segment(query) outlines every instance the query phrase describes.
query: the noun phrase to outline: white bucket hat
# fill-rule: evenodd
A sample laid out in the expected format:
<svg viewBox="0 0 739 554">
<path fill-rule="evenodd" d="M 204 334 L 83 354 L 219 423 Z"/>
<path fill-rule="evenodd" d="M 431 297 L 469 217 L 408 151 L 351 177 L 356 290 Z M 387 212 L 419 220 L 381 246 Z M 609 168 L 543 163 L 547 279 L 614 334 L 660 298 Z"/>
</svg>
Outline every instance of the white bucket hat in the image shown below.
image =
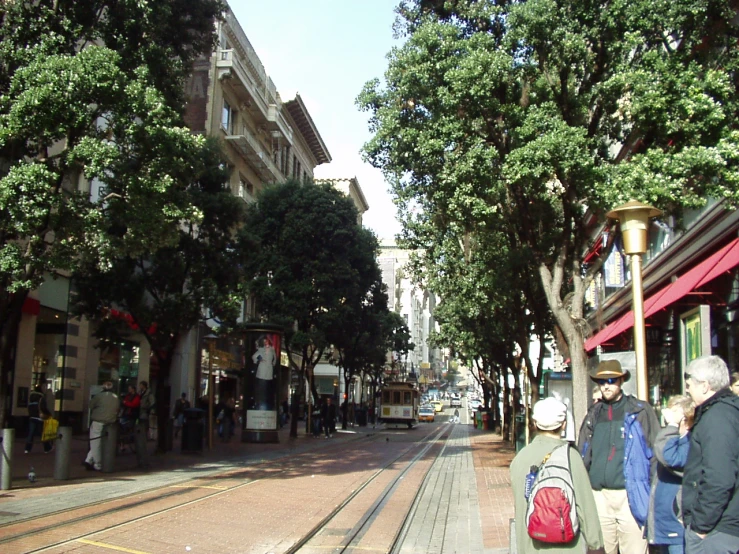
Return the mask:
<svg viewBox="0 0 739 554">
<path fill-rule="evenodd" d="M 549 397 L 538 401 L 534 406 L 532 413 L 532 418 L 538 428 L 546 431 L 558 429 L 564 422 L 566 418 L 566 405 L 553 397 Z"/>
</svg>

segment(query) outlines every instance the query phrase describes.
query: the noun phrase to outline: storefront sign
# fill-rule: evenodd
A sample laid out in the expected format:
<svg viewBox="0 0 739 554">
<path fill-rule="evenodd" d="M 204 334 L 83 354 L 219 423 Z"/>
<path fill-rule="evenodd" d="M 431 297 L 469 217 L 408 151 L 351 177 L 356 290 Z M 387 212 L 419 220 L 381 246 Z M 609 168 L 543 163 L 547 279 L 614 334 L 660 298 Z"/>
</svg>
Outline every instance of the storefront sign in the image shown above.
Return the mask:
<svg viewBox="0 0 739 554">
<path fill-rule="evenodd" d="M 701 305 L 696 308 L 684 313 L 680 315 L 680 330 L 681 342 L 680 346 L 682 367 L 683 371 L 691 361 L 699 357 L 711 354 L 710 306 L 706 305 Z"/>
</svg>

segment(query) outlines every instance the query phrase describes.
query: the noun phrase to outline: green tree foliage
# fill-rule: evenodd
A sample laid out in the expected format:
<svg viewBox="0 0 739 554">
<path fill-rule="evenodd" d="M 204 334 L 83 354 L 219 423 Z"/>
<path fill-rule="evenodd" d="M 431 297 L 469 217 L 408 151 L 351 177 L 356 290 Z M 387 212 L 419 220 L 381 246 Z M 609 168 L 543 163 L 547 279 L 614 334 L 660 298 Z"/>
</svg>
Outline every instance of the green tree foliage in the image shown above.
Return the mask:
<svg viewBox="0 0 739 554">
<path fill-rule="evenodd" d="M 407 1 L 401 3 L 396 29 L 407 41 L 390 52 L 384 86 L 377 80 L 368 83 L 359 98 L 360 107 L 370 112 L 373 136 L 365 148 L 367 158 L 384 172 L 393 188 L 404 222 L 404 237 L 417 247 L 428 247 L 429 227 L 444 228 L 454 223 L 473 235 L 486 228 L 509 232 L 540 277 L 547 302 L 568 346 L 574 372 L 576 419 L 583 416 L 588 394 L 585 370 L 583 296 L 597 265 L 584 272 L 580 261 L 590 238 L 589 219 L 633 197 L 679 215 L 684 207 L 701 205 L 707 197 L 724 198 L 734 205 L 739 197 L 737 165 L 737 27 L 731 22 L 736 13 L 729 0 L 700 0 L 605 2 L 550 0 L 502 3 L 491 0 Z"/>
<path fill-rule="evenodd" d="M 158 363 L 159 371 L 157 396 L 159 428 L 165 429 L 170 412 L 168 395 L 163 391 L 168 387 L 171 366 L 180 341 L 208 315 L 214 315 L 227 328 L 235 325 L 241 303 L 239 294 L 241 255 L 236 238 L 236 231 L 243 221 L 244 210 L 242 201 L 233 195 L 228 187 L 224 161 L 216 143 L 210 142 L 198 158 L 190 160 L 192 171 L 188 187 L 177 192 L 178 204 L 192 206 L 198 217 L 180 220 L 177 242 L 137 255 L 124 255 L 110 260 L 108 267 L 102 268 L 91 260 L 80 263 L 72 277 L 77 293 L 72 310 L 98 322 L 96 334 L 99 338 L 119 338 L 131 333 L 131 326 L 145 336 Z M 128 321 L 114 317 L 114 309 L 131 315 Z M 159 433 L 160 447 L 164 448 L 166 433 Z"/>
<path fill-rule="evenodd" d="M 241 237 L 247 254 L 245 262 L 245 294 L 257 299 L 258 312 L 266 321 L 283 325 L 286 331 L 284 347 L 290 358 L 291 365 L 298 375 L 301 389 L 297 397 L 302 399 L 304 382 L 307 376 L 313 384 L 313 397 L 318 398 L 313 378 L 313 369 L 338 335 L 338 330 L 358 315 L 363 301 L 370 301 L 369 294 L 376 292 L 378 271 L 376 261 L 377 242 L 370 232 L 361 228 L 357 222 L 358 213 L 351 200 L 329 185 L 291 181 L 269 186 L 263 190 L 248 211 Z M 293 400 L 293 416 L 291 420 L 291 436 L 297 436 L 298 403 Z"/>
<path fill-rule="evenodd" d="M 543 359 L 544 339 L 552 335 L 552 322 L 538 278 L 532 271 L 520 249 L 512 245 L 510 236 L 495 230 L 481 230 L 474 234 L 462 234 L 455 223 L 443 229 L 434 229 L 434 241 L 416 257 L 411 265 L 412 272 L 430 289 L 438 293 L 441 299 L 435 314 L 441 330 L 432 334 L 432 342 L 441 347 L 448 347 L 471 369 L 471 373 L 483 387 L 486 405 L 497 411 L 497 402 L 489 403 L 490 398 L 497 398 L 502 383 L 507 384 L 508 372 L 517 377 L 522 366 L 514 352 L 519 351 L 532 387 L 534 401 L 538 396 L 538 389 L 543 373 Z M 533 364 L 529 355 L 531 336 L 538 337 L 540 348 L 537 366 Z M 507 413 L 505 421 L 507 426 L 511 414 Z M 494 420 L 500 421 L 499 413 Z"/>
<path fill-rule="evenodd" d="M 210 51 L 215 41 L 213 22 L 224 7 L 220 0 L 101 1 L 43 0 L 32 2 L 3 2 L 0 6 L 0 399 L 0 418 L 5 418 L 8 379 L 23 304 L 29 292 L 39 286 L 46 272 L 71 269 L 84 257 L 96 259 L 103 269 L 118 255 L 138 255 L 164 244 L 177 244 L 179 222 L 199 217 L 193 206 L 177 203 L 170 193 L 187 184 L 203 142 L 182 125 L 184 78 L 197 55 Z M 100 195 L 90 194 L 90 182 L 99 187 Z"/>
</svg>

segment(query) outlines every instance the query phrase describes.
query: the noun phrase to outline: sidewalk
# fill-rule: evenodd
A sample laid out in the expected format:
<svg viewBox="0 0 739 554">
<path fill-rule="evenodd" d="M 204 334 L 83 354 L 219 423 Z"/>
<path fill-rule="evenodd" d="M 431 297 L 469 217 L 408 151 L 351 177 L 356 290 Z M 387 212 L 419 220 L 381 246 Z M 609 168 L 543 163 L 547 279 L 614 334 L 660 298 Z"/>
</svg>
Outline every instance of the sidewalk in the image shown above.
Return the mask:
<svg viewBox="0 0 739 554">
<path fill-rule="evenodd" d="M 15 437 L 11 470 L 12 479 L 11 490 L 58 486 L 73 483 L 126 478 L 138 478 L 164 471 L 189 468 L 193 470 L 231 464 L 257 463 L 295 452 L 303 452 L 329 444 L 363 437 L 376 431 L 371 427 L 350 427 L 346 432 L 338 429 L 332 440 L 328 441 L 305 434 L 305 421 L 300 421 L 298 427 L 298 438 L 289 438 L 289 424 L 279 431 L 279 444 L 242 443 L 238 434 L 228 442 L 223 442 L 214 431 L 213 449 L 209 451 L 207 433 L 203 438 L 203 451 L 195 453 L 181 453 L 181 436 L 174 440 L 173 449 L 165 453 L 156 453 L 157 446 L 155 441 L 149 440 L 147 444 L 151 468 L 147 470 L 138 469 L 136 455 L 128 449 L 116 457 L 113 472 L 107 473 L 87 470 L 82 463 L 88 452 L 88 435 L 75 435 L 72 441 L 68 480 L 54 480 L 55 451 L 45 454 L 39 441 L 35 441 L 32 452 L 24 455 L 25 437 Z M 32 466 L 36 474 L 36 482 L 30 483 L 27 476 Z"/>
<path fill-rule="evenodd" d="M 499 434 L 487 431 L 477 430 L 470 428 L 470 440 L 477 484 L 480 516 L 482 522 L 483 542 L 486 554 L 502 554 L 509 553 L 510 521 L 514 516 L 514 506 L 509 474 L 509 467 L 515 455 L 515 449 L 512 445 L 505 443 Z"/>
</svg>

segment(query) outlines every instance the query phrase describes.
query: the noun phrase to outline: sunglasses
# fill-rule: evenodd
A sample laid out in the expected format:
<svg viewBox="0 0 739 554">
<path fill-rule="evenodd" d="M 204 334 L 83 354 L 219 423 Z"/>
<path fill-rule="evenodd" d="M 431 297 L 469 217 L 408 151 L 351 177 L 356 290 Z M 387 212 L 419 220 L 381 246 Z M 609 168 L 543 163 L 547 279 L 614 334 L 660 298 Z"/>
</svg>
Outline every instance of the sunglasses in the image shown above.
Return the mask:
<svg viewBox="0 0 739 554">
<path fill-rule="evenodd" d="M 619 377 L 611 377 L 613 378 L 601 379 L 595 379 L 595 382 L 599 385 L 604 385 L 608 384 L 610 385 L 615 384 L 619 382 L 621 378 Z"/>
</svg>

